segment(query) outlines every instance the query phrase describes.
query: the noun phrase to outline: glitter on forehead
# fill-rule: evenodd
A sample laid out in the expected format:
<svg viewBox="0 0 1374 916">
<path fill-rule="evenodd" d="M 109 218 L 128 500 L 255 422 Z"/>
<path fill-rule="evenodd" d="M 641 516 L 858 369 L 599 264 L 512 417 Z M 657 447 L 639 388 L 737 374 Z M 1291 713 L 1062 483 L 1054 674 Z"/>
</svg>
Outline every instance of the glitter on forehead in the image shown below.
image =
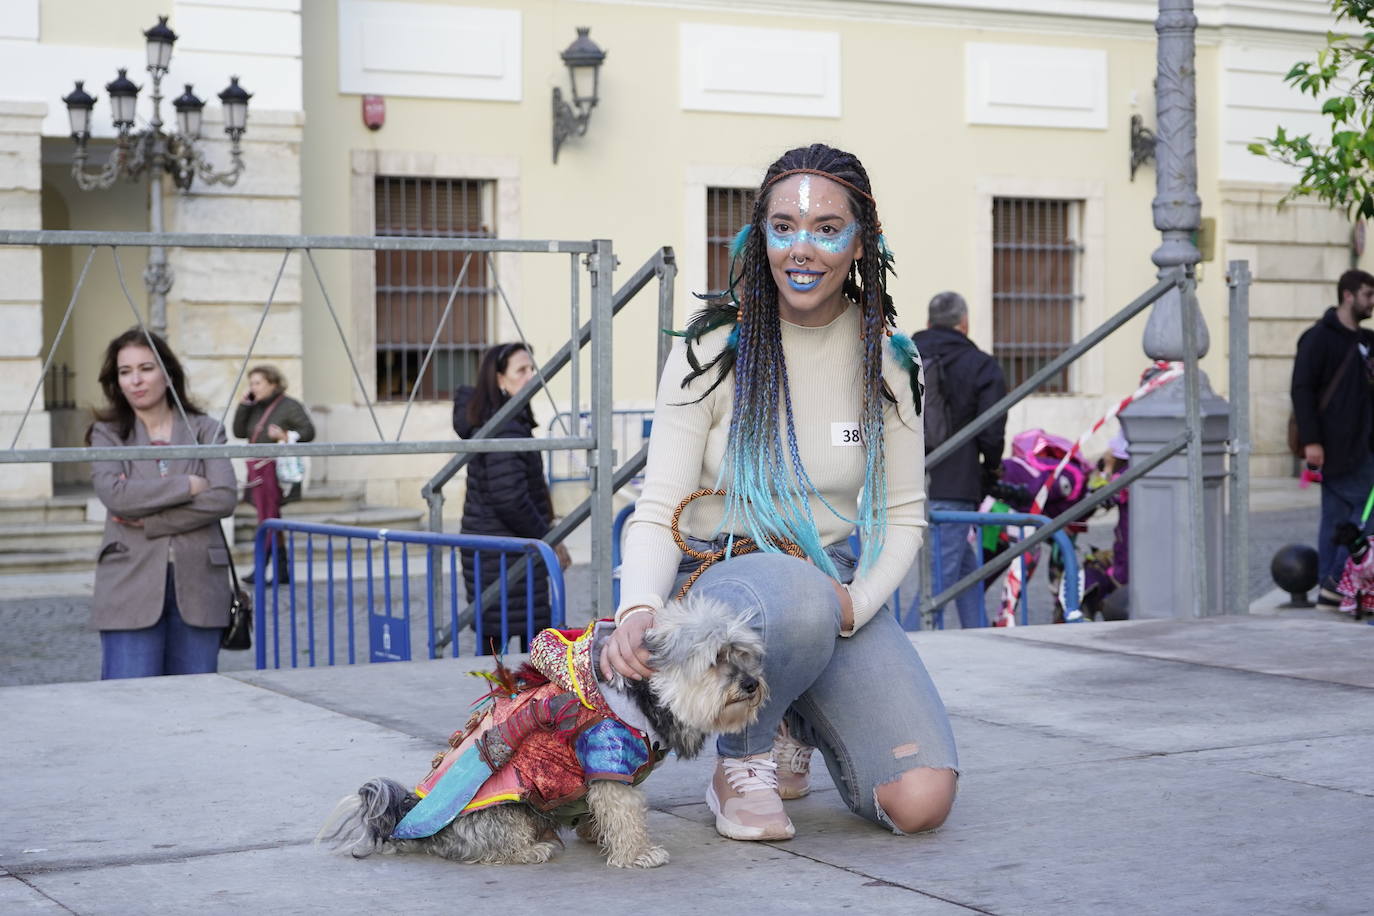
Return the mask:
<svg viewBox="0 0 1374 916">
<path fill-rule="evenodd" d="M 804 175 L 799 185 L 799 207 L 800 215 L 804 217 L 810 208 L 810 199 L 811 179 L 811 175 Z"/>
</svg>

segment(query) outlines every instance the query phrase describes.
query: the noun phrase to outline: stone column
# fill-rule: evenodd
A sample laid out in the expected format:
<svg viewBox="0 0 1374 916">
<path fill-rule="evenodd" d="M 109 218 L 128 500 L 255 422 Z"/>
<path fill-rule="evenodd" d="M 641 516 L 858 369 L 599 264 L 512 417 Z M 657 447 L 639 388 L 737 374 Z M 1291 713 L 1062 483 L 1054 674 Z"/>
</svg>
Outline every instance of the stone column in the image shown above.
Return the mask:
<svg viewBox="0 0 1374 916">
<path fill-rule="evenodd" d="M 0 446 L 8 449 L 39 379 L 43 353 L 42 305 L 43 301 L 42 251 L 37 247 L 2 246 L 0 252 L 0 328 L 0 408 Z M 0 229 L 41 230 L 41 124 L 48 107 L 42 103 L 0 101 Z M 51 465 L 8 465 L 0 476 L 0 499 L 45 499 L 52 496 Z M 51 445 L 50 421 L 40 389 L 17 443 L 18 448 L 45 448 Z"/>
<path fill-rule="evenodd" d="M 193 394 L 216 419 L 225 407 L 285 252 L 173 248 L 167 252 L 174 279 L 168 298 L 169 340 L 185 363 Z M 180 193 L 168 182 L 163 194 L 168 232 L 251 233 L 294 235 L 301 233 L 301 186 L 300 153 L 303 119 L 298 112 L 253 111 L 242 145 L 246 168 L 234 186 L 211 185 L 197 179 L 188 193 Z M 286 375 L 292 396 L 308 401 L 308 393 L 302 392 L 301 254 L 291 254 L 248 365 L 263 362 L 274 364 Z M 219 122 L 207 118 L 203 129 L 205 155 L 219 169 L 230 166 L 229 143 Z M 225 425 L 232 421 L 232 408 Z"/>
<path fill-rule="evenodd" d="M 1133 459 L 1144 458 L 1188 427 L 1188 389 L 1198 396 L 1202 438 L 1200 457 L 1180 454 L 1131 487 L 1130 552 L 1130 600 L 1132 617 L 1185 617 L 1222 612 L 1223 507 L 1220 483 L 1223 477 L 1229 406 L 1213 392 L 1200 370 L 1195 383 L 1180 379 L 1124 410 L 1120 417 Z M 1195 32 L 1197 24 L 1192 0 L 1160 0 L 1156 28 L 1158 36 L 1156 167 L 1157 194 L 1153 203 L 1154 223 L 1164 239 L 1152 257 L 1160 277 L 1183 277 L 1182 287 L 1167 294 L 1154 305 L 1144 333 L 1143 349 L 1152 360 L 1198 359 L 1208 351 L 1208 335 L 1197 301 L 1193 271 L 1201 256 L 1191 238 L 1200 224 L 1201 203 L 1197 193 Z M 1189 483 L 1190 471 L 1202 479 L 1201 499 L 1193 500 Z M 1193 353 L 1187 353 L 1184 318 L 1194 321 Z M 1205 555 L 1203 576 L 1194 575 L 1194 557 Z"/>
</svg>

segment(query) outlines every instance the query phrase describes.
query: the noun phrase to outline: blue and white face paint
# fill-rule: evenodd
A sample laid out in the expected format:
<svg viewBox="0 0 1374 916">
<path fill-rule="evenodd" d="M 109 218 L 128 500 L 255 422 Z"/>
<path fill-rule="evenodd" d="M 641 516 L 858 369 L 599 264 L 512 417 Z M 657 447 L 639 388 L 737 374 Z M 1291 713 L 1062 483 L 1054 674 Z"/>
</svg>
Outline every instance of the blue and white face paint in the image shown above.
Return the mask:
<svg viewBox="0 0 1374 916">
<path fill-rule="evenodd" d="M 780 232 L 771 220 L 766 227 L 767 242 L 770 248 L 781 250 L 791 249 L 795 246 L 808 243 L 831 254 L 838 254 L 846 250 L 857 236 L 858 225 L 855 221 L 841 228 L 828 224 L 815 230 L 797 229 Z"/>
</svg>

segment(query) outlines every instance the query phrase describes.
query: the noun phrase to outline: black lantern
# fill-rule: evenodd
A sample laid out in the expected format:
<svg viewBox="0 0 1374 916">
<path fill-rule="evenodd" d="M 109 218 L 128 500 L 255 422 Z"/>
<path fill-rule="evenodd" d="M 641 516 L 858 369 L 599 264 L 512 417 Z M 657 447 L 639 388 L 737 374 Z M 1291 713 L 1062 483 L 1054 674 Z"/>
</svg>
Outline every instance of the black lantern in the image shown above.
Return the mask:
<svg viewBox="0 0 1374 916">
<path fill-rule="evenodd" d="M 68 108 L 72 137 L 81 142 L 90 136 L 90 117 L 96 98 L 87 93 L 83 87 L 84 81 L 76 81 L 74 90 L 62 99 Z"/>
<path fill-rule="evenodd" d="M 169 67 L 173 46 L 177 38 L 176 33 L 167 26 L 168 16 L 159 16 L 157 24 L 143 32 L 147 45 L 147 65 L 150 70 L 165 72 Z"/>
<path fill-rule="evenodd" d="M 222 104 L 226 133 L 233 137 L 242 133 L 246 127 L 248 104 L 251 94 L 246 91 L 239 85 L 237 76 L 231 76 L 231 83 L 218 96 Z"/>
<path fill-rule="evenodd" d="M 110 99 L 113 112 L 113 121 L 116 128 L 122 132 L 129 130 L 134 124 L 138 93 L 141 88 L 128 79 L 126 68 L 120 68 L 116 79 L 105 86 Z"/>
<path fill-rule="evenodd" d="M 193 139 L 199 138 L 201 133 L 202 117 L 205 102 L 194 94 L 192 90 L 192 84 L 185 84 L 185 92 L 172 103 L 177 113 L 180 133 L 185 137 Z"/>
<path fill-rule="evenodd" d="M 561 57 L 569 71 L 572 83 L 574 105 L 581 109 L 590 110 L 598 103 L 599 70 L 607 54 L 589 38 L 589 27 L 577 27 L 577 38 L 562 52 Z"/>
</svg>

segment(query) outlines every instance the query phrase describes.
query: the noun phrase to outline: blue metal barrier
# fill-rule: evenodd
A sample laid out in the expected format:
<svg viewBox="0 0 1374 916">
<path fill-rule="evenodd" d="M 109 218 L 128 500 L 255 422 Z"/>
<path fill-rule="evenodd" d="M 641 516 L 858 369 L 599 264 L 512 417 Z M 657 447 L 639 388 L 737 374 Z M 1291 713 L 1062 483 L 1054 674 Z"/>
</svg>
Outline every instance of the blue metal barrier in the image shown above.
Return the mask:
<svg viewBox="0 0 1374 916">
<path fill-rule="evenodd" d="M 635 506 L 632 502 L 618 511 L 613 521 L 611 551 L 613 603 L 619 608 L 621 581 L 620 568 L 622 560 L 622 540 L 623 528 L 627 520 L 633 513 Z"/>
<path fill-rule="evenodd" d="M 484 554 L 497 554 L 502 648 L 510 641 L 508 559 L 512 554 L 525 558 L 524 591 L 526 613 L 525 633 L 534 633 L 533 602 L 535 575 L 548 575 L 551 622 L 556 628 L 565 625 L 565 585 L 554 550 L 544 541 L 522 538 L 376 529 L 272 519 L 261 522 L 255 535 L 254 633 L 257 669 L 269 668 L 268 648 L 271 641 L 271 667 L 282 668 L 282 591 L 286 591 L 289 667 L 300 667 L 303 647 L 307 666 L 357 663 L 357 621 L 355 597 L 355 543 L 365 543 L 366 606 L 369 662 L 411 660 L 410 546 L 423 547 L 428 658 L 437 658 L 436 629 L 435 582 L 447 580 L 449 624 L 453 633 L 452 656 L 459 656 L 459 592 L 466 588 L 457 557 L 461 547 L 475 551 L 475 590 L 478 597 L 490 582 L 483 579 Z M 325 599 L 320 609 L 326 613 L 324 661 L 317 655 L 315 558 L 315 538 L 324 539 Z M 298 573 L 290 576 L 290 584 L 269 585 L 263 571 L 271 567 L 273 583 L 281 583 L 280 551 L 268 551 L 267 540 L 274 531 L 283 539 L 293 568 L 305 571 L 303 586 Z M 336 607 L 335 540 L 343 540 L 345 607 Z M 400 547 L 400 607 L 393 600 L 393 545 Z M 346 662 L 337 653 L 339 612 L 343 611 L 347 642 Z M 484 644 L 481 608 L 474 614 L 475 647 Z M 382 601 L 378 604 L 374 556 L 381 552 Z M 305 537 L 305 561 L 294 563 L 298 535 Z M 298 601 L 298 585 L 303 592 L 304 609 Z M 272 588 L 269 609 L 267 590 Z"/>
<path fill-rule="evenodd" d="M 931 594 L 937 597 L 944 588 L 943 573 L 938 560 L 942 537 L 942 528 L 947 525 L 977 526 L 980 536 L 975 540 L 976 567 L 984 564 L 981 533 L 984 527 L 995 526 L 1038 527 L 1049 524 L 1051 520 L 1046 516 L 1021 513 L 986 513 L 944 510 L 930 510 L 933 565 Z M 1067 622 L 1082 622 L 1078 560 L 1070 537 L 1062 530 L 1053 534 L 1053 541 L 1059 547 L 1065 570 L 1064 613 Z M 1024 625 L 1027 621 L 1029 589 L 1025 572 L 1026 563 L 1024 555 L 1018 560 L 1022 569 L 1022 589 L 1019 598 L 1019 622 Z M 907 630 L 919 629 L 919 597 L 905 615 L 898 616 Z M 988 625 L 983 589 L 976 582 L 979 592 L 981 625 Z M 944 629 L 943 606 L 934 615 L 935 629 Z"/>
</svg>

